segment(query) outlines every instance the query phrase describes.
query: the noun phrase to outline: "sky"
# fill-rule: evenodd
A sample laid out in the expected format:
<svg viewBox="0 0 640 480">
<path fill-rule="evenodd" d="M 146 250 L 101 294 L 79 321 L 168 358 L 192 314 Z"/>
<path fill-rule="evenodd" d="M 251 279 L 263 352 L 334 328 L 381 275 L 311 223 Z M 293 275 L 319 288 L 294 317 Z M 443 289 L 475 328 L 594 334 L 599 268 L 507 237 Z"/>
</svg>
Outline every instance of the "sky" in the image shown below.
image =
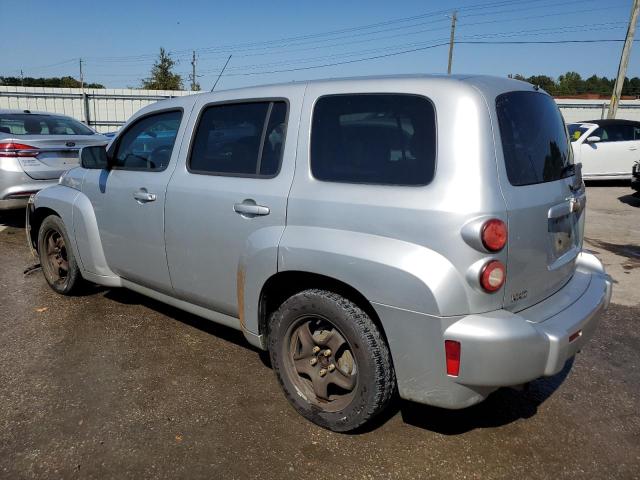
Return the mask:
<svg viewBox="0 0 640 480">
<path fill-rule="evenodd" d="M 25 76 L 79 76 L 79 59 L 83 58 L 85 82 L 99 82 L 110 88 L 139 87 L 143 78 L 147 77 L 161 47 L 169 51 L 178 63 L 175 68 L 188 88 L 192 50 L 197 51 L 196 74 L 203 89 L 210 89 L 229 55 L 231 60 L 216 89 L 299 80 L 351 76 L 404 73 L 444 73 L 447 68 L 449 34 L 453 10 L 457 10 L 456 41 L 495 42 L 624 39 L 633 0 L 430 0 L 360 1 L 342 0 L 304 1 L 274 0 L 251 3 L 244 1 L 135 1 L 111 0 L 107 2 L 18 0 L 0 0 L 2 31 L 0 38 L 0 76 L 19 76 L 21 69 Z M 622 43 L 514 44 L 455 44 L 452 73 L 547 75 L 554 77 L 575 70 L 584 77 L 593 75 L 616 77 Z M 636 42 L 631 54 L 627 77 L 640 76 L 640 42 Z"/>
</svg>

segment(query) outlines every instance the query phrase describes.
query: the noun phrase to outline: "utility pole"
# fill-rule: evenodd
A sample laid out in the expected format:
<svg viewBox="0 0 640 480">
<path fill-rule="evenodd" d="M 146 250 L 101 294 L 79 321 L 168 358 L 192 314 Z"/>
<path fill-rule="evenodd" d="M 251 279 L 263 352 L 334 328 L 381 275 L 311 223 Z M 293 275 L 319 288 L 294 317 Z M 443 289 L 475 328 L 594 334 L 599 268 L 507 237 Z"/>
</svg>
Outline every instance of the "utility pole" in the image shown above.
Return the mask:
<svg viewBox="0 0 640 480">
<path fill-rule="evenodd" d="M 193 50 L 192 55 L 192 59 L 191 64 L 192 68 L 191 79 L 191 90 L 194 91 L 196 90 L 196 55 L 195 50 Z"/>
<path fill-rule="evenodd" d="M 617 111 L 629 61 L 630 53 L 633 42 L 638 16 L 640 9 L 640 0 L 633 0 L 633 4 L 627 32 L 622 52 L 617 76 L 608 112 L 607 118 L 611 119 L 615 118 Z"/>
<path fill-rule="evenodd" d="M 25 87 L 24 86 L 24 76 L 22 68 L 20 71 L 21 82 L 21 86 Z"/>
<path fill-rule="evenodd" d="M 455 30 L 457 18 L 457 11 L 454 10 L 451 19 L 451 23 L 450 42 L 449 46 L 448 67 L 447 72 L 450 76 L 452 68 L 453 53 L 455 34 Z"/>
<path fill-rule="evenodd" d="M 81 57 L 79 60 L 80 84 L 80 88 L 83 89 L 84 87 L 83 68 L 83 61 Z"/>
</svg>

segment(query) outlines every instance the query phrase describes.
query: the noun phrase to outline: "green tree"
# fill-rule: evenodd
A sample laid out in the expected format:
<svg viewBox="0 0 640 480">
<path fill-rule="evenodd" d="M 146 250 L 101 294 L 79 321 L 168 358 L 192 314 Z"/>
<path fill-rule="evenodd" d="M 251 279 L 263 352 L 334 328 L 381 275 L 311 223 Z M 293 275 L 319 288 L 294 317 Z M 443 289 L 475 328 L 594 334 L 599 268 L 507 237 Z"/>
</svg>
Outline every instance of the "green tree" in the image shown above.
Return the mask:
<svg viewBox="0 0 640 480">
<path fill-rule="evenodd" d="M 558 81 L 558 94 L 565 95 L 573 95 L 580 94 L 585 92 L 584 83 L 579 73 L 575 72 L 568 72 L 565 74 L 559 76 Z"/>
<path fill-rule="evenodd" d="M 80 88 L 80 82 L 72 77 L 71 76 L 59 77 L 52 77 L 46 78 L 42 77 L 38 78 L 28 77 L 21 78 L 17 77 L 0 77 L 0 85 L 11 86 L 19 86 L 23 85 L 26 87 L 53 87 L 76 88 Z M 105 88 L 104 85 L 96 83 L 85 83 L 85 88 L 93 88 L 100 89 Z"/>
<path fill-rule="evenodd" d="M 556 94 L 557 90 L 557 86 L 555 80 L 549 76 L 543 75 L 535 75 L 528 78 L 527 79 L 528 82 L 541 88 L 551 95 Z"/>
<path fill-rule="evenodd" d="M 172 72 L 172 70 L 176 63 L 166 51 L 161 46 L 159 57 L 152 67 L 150 77 L 142 80 L 142 86 L 144 89 L 157 90 L 183 90 L 183 85 L 181 76 Z"/>
</svg>

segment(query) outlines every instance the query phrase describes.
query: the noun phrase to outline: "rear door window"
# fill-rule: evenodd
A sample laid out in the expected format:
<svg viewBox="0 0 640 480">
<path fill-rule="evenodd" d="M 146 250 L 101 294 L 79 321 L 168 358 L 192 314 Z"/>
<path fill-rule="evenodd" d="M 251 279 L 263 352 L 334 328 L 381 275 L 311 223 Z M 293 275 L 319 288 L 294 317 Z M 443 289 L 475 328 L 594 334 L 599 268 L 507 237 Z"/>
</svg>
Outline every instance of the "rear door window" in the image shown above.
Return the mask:
<svg viewBox="0 0 640 480">
<path fill-rule="evenodd" d="M 287 104 L 283 101 L 266 101 L 260 102 L 215 105 L 205 108 L 197 127 L 189 160 L 189 170 L 193 173 L 217 175 L 244 176 L 267 178 L 274 177 L 279 172 L 285 139 L 286 127 Z"/>
<path fill-rule="evenodd" d="M 545 94 L 537 92 L 517 91 L 499 95 L 495 101 L 507 175 L 510 183 L 515 186 L 527 185 L 555 181 L 573 174 L 573 155 L 563 119 L 553 98 Z"/>
<path fill-rule="evenodd" d="M 311 168 L 313 176 L 320 181 L 391 185 L 426 185 L 433 179 L 435 168 L 436 146 L 436 122 L 434 105 L 425 97 L 403 94 L 354 94 L 325 96 L 318 99 L 314 110 L 311 135 Z"/>
</svg>

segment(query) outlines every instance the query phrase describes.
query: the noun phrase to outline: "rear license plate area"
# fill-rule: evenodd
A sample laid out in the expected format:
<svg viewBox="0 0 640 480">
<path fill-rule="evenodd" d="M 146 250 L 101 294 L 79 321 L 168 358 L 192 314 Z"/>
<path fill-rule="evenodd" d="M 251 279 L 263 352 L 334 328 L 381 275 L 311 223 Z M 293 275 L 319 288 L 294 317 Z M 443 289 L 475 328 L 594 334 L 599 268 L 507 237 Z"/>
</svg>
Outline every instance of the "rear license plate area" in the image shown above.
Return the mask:
<svg viewBox="0 0 640 480">
<path fill-rule="evenodd" d="M 570 214 L 548 219 L 549 244 L 549 265 L 579 245 L 578 220 L 576 214 L 570 213 Z"/>
</svg>

